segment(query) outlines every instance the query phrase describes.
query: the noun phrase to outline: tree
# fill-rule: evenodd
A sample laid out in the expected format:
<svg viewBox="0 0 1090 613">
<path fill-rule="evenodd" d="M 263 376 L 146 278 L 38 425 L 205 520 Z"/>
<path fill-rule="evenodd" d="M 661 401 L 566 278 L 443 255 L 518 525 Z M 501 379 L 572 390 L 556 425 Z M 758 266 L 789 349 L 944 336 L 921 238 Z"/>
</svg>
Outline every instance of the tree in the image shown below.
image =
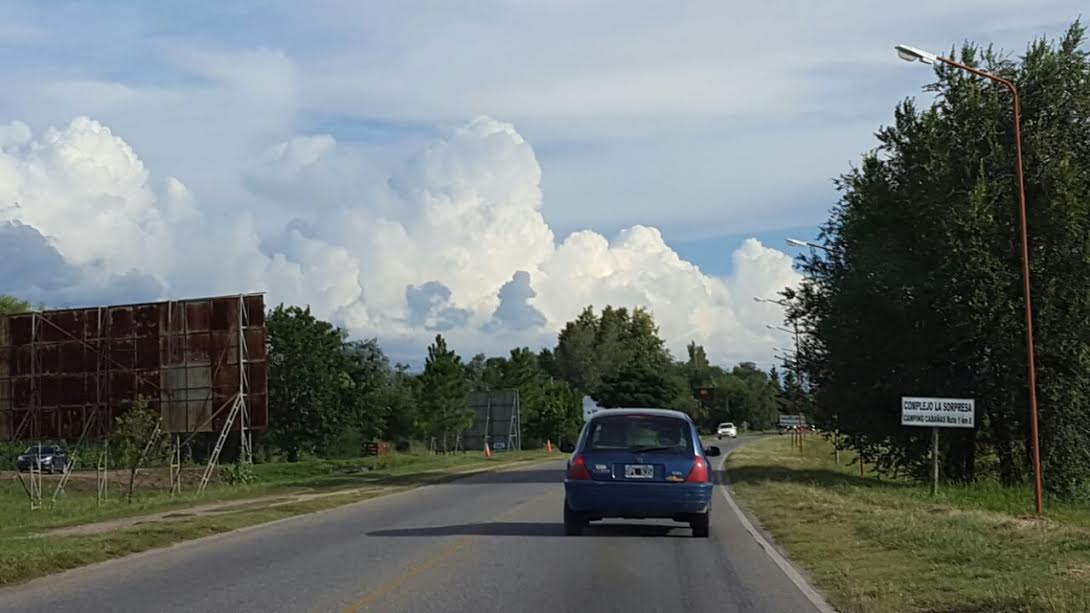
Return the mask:
<svg viewBox="0 0 1090 613">
<path fill-rule="evenodd" d="M 634 363 L 623 366 L 604 378 L 593 398 L 600 406 L 608 408 L 632 407 L 667 408 L 684 390 L 679 386 L 676 378 L 650 365 L 639 363 Z"/>
<path fill-rule="evenodd" d="M 448 451 L 448 436 L 462 432 L 472 424 L 473 414 L 468 407 L 468 396 L 470 388 L 461 359 L 457 354 L 448 348 L 445 340 L 441 335 L 437 335 L 434 342 L 429 348 L 424 371 L 420 377 L 420 396 L 419 401 L 423 426 L 427 435 L 434 437 L 442 437 L 443 451 Z"/>
<path fill-rule="evenodd" d="M 350 341 L 343 344 L 344 367 L 349 379 L 349 384 L 341 387 L 342 395 L 341 400 L 356 436 L 352 437 L 358 444 L 374 439 L 384 432 L 390 409 L 385 400 L 384 394 L 392 379 L 392 370 L 389 361 L 379 346 L 376 339 Z M 349 450 L 357 455 L 362 449 Z"/>
<path fill-rule="evenodd" d="M 652 368 L 665 369 L 671 367 L 671 359 L 650 313 L 640 307 L 632 311 L 607 305 L 597 317 L 591 307 L 585 308 L 575 320 L 567 323 L 560 333 L 555 351 L 546 355 L 556 376 L 565 380 L 578 392 L 593 396 L 606 377 L 615 378 L 617 371 L 636 363 Z"/>
<path fill-rule="evenodd" d="M 142 464 L 150 458 L 160 459 L 164 454 L 163 442 L 164 438 L 161 434 L 156 432 L 160 419 L 159 413 L 149 407 L 147 399 L 139 395 L 129 409 L 115 419 L 115 427 L 110 437 L 112 451 L 117 462 L 129 469 L 129 480 L 127 490 L 127 502 L 132 502 L 136 474 Z"/>
<path fill-rule="evenodd" d="M 878 148 L 837 181 L 840 199 L 820 238 L 833 251 L 802 258 L 805 280 L 799 290 L 786 292 L 790 316 L 805 333 L 800 362 L 820 416 L 835 417 L 849 445 L 877 462 L 879 470 L 923 474 L 927 467 L 929 432 L 899 426 L 900 395 L 975 397 L 978 429 L 946 432 L 942 442 L 943 472 L 948 479 L 970 481 L 977 477 L 977 457 L 983 453 L 997 458 L 999 479 L 1013 485 L 1029 475 L 1027 378 L 1021 288 L 1021 259 L 1010 94 L 992 83 L 951 68 L 939 67 L 930 90 L 936 97 L 928 109 L 907 100 L 897 107 L 892 124 L 878 131 Z M 1035 322 L 1042 449 L 1046 487 L 1063 498 L 1090 497 L 1090 369 L 1084 356 L 1089 355 L 1090 279 L 1090 130 L 1090 65 L 1083 26 L 1077 21 L 1059 42 L 1035 41 L 1017 62 L 974 44 L 962 47 L 959 59 L 1013 81 L 1021 91 Z"/>
<path fill-rule="evenodd" d="M 469 383 L 471 391 L 484 391 L 488 389 L 488 385 L 485 379 L 485 374 L 487 366 L 487 361 L 486 357 L 483 353 L 479 353 L 472 358 L 465 366 L 467 380 Z"/>
<path fill-rule="evenodd" d="M 387 417 L 384 426 L 383 436 L 387 439 L 395 442 L 399 448 L 406 449 L 412 438 L 423 433 L 423 427 L 417 401 L 419 382 L 409 371 L 408 365 L 398 364 L 388 376 L 387 380 L 380 393 L 380 402 Z"/>
<path fill-rule="evenodd" d="M 344 332 L 331 324 L 313 317 L 309 308 L 279 305 L 267 317 L 270 428 L 269 438 L 286 453 L 289 461 L 296 461 L 302 451 L 316 451 L 352 419 L 351 391 L 355 386 L 348 357 L 343 350 Z"/>
<path fill-rule="evenodd" d="M 554 362 L 557 375 L 570 383 L 575 389 L 588 393 L 596 389 L 601 381 L 601 369 L 597 341 L 599 322 L 591 306 L 587 306 L 574 321 L 568 322 L 559 334 L 557 346 L 554 353 Z"/>
<path fill-rule="evenodd" d="M 32 304 L 9 295 L 0 295 L 0 315 L 7 315 L 23 313 L 32 310 Z"/>
</svg>

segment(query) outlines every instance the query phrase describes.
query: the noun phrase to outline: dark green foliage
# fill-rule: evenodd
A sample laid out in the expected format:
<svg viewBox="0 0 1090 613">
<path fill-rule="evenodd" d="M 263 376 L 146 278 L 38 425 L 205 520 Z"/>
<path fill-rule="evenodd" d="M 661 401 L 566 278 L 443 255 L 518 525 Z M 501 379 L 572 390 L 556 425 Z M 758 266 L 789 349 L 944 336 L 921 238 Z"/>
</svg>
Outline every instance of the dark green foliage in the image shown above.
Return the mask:
<svg viewBox="0 0 1090 613">
<path fill-rule="evenodd" d="M 129 480 L 127 488 L 127 499 L 131 504 L 133 495 L 136 474 L 140 467 L 148 462 L 155 462 L 161 460 L 164 454 L 164 435 L 155 431 L 161 417 L 158 412 L 150 408 L 147 399 L 139 395 L 129 409 L 115 419 L 115 425 L 110 437 L 110 451 L 116 464 L 123 466 L 129 470 Z"/>
<path fill-rule="evenodd" d="M 926 110 L 907 100 L 896 108 L 893 124 L 878 131 L 879 147 L 837 182 L 842 196 L 823 232 L 823 240 L 834 252 L 801 259 L 807 280 L 799 290 L 784 293 L 793 305 L 791 315 L 806 333 L 801 360 L 821 420 L 838 422 L 850 445 L 876 461 L 881 470 L 921 473 L 926 465 L 929 431 L 899 426 L 899 397 L 906 394 L 977 398 L 977 432 L 948 432 L 943 438 L 943 474 L 951 480 L 973 481 L 981 456 L 996 457 L 998 476 L 1009 485 L 1028 478 L 1028 395 L 1011 94 L 997 84 L 942 66 L 929 90 L 938 96 Z M 1076 23 L 1059 43 L 1034 42 L 1018 62 L 974 45 L 962 48 L 959 59 L 1012 80 L 1021 91 L 1043 455 L 1047 488 L 1064 497 L 1090 494 L 1090 298 L 1090 75 L 1082 25 Z"/>
<path fill-rule="evenodd" d="M 661 369 L 640 363 L 631 363 L 623 366 L 604 377 L 594 397 L 595 401 L 601 406 L 609 408 L 620 407 L 637 407 L 668 408 L 672 401 L 685 391 L 678 383 L 677 379 Z"/>
<path fill-rule="evenodd" d="M 441 438 L 445 450 L 449 444 L 453 443 L 453 436 L 471 426 L 473 414 L 468 407 L 468 397 L 470 386 L 460 357 L 453 351 L 448 348 L 445 340 L 441 335 L 437 335 L 434 342 L 429 348 L 424 371 L 419 378 L 419 405 L 421 413 L 421 423 L 424 433 L 430 437 Z"/>
<path fill-rule="evenodd" d="M 32 304 L 12 296 L 6 295 L 0 295 L 0 315 L 6 315 L 22 313 L 32 310 Z"/>
<path fill-rule="evenodd" d="M 267 316 L 270 428 L 269 439 L 293 461 L 303 452 L 316 452 L 343 427 L 351 427 L 352 413 L 356 384 L 350 372 L 349 360 L 343 350 L 344 332 L 327 322 L 316 319 L 307 308 L 279 305 Z"/>
</svg>

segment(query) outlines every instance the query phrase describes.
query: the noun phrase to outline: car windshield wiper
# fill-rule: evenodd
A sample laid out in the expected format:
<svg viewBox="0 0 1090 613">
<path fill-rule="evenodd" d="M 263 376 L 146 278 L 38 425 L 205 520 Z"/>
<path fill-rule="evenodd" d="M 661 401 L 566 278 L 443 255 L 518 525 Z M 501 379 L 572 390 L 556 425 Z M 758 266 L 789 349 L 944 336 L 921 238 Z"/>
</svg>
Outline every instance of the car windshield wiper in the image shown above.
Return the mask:
<svg viewBox="0 0 1090 613">
<path fill-rule="evenodd" d="M 628 451 L 635 453 L 645 453 L 662 451 L 675 450 L 679 448 L 676 446 L 656 446 L 652 447 L 645 447 L 633 448 Z"/>
</svg>

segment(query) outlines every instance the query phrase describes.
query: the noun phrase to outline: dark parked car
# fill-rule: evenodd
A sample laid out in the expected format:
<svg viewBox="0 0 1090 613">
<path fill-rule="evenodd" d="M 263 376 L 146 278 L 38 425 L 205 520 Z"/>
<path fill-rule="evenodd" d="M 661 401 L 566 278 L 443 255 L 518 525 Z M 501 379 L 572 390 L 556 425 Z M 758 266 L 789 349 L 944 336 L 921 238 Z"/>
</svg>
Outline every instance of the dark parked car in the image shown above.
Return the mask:
<svg viewBox="0 0 1090 613">
<path fill-rule="evenodd" d="M 62 447 L 53 445 L 33 445 L 17 458 L 16 466 L 18 471 L 22 472 L 29 471 L 32 465 L 37 465 L 41 471 L 51 474 L 58 472 L 64 472 L 67 464 L 67 457 Z"/>
<path fill-rule="evenodd" d="M 608 518 L 642 519 L 647 518 L 663 518 L 690 524 L 694 537 L 708 537 L 709 519 L 714 489 L 708 457 L 721 455 L 718 447 L 703 447 L 696 427 L 687 415 L 676 411 L 657 409 L 610 409 L 594 414 L 586 424 L 576 445 L 565 445 L 564 451 L 571 451 L 565 482 L 564 526 L 566 535 L 579 535 L 588 522 Z"/>
</svg>

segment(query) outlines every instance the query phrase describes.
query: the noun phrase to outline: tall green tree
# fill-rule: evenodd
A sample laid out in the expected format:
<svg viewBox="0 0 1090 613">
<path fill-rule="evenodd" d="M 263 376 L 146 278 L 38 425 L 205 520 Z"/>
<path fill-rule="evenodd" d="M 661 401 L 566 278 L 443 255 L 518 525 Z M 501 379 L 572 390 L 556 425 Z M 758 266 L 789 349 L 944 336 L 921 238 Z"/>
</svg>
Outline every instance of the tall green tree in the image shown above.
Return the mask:
<svg viewBox="0 0 1090 613">
<path fill-rule="evenodd" d="M 599 316 L 594 313 L 593 307 L 588 307 L 573 321 L 567 323 L 560 333 L 557 346 L 551 357 L 555 374 L 583 394 L 594 395 L 606 377 L 614 379 L 617 372 L 637 364 L 651 368 L 668 369 L 673 362 L 651 314 L 643 308 L 631 310 L 606 305 Z"/>
<path fill-rule="evenodd" d="M 678 379 L 670 373 L 644 363 L 631 363 L 621 367 L 605 377 L 593 397 L 599 405 L 606 408 L 630 407 L 668 408 L 685 390 L 679 383 Z"/>
<path fill-rule="evenodd" d="M 342 349 L 345 359 L 345 369 L 350 382 L 342 388 L 343 394 L 342 399 L 353 429 L 358 436 L 360 443 L 378 438 L 386 429 L 386 422 L 389 417 L 389 408 L 386 403 L 384 395 L 392 377 L 392 370 L 389 361 L 375 339 L 355 340 L 345 342 Z"/>
<path fill-rule="evenodd" d="M 468 398 L 470 387 L 461 359 L 453 350 L 449 349 L 445 340 L 441 335 L 437 335 L 433 344 L 429 347 L 424 370 L 419 379 L 419 399 L 421 419 L 426 435 L 440 439 L 445 452 L 453 442 L 454 436 L 468 428 L 472 423 L 473 413 L 468 407 Z"/>
<path fill-rule="evenodd" d="M 903 395 L 975 397 L 978 429 L 948 432 L 943 438 L 943 474 L 950 479 L 968 481 L 976 478 L 980 454 L 998 457 L 999 477 L 1008 484 L 1024 480 L 1029 473 L 1027 380 L 1021 288 L 1021 257 L 1010 93 L 991 82 L 941 65 L 928 89 L 936 96 L 927 109 L 907 100 L 897 107 L 892 124 L 878 131 L 878 148 L 837 181 L 841 197 L 821 235 L 831 252 L 803 257 L 800 263 L 807 279 L 797 291 L 787 292 L 792 316 L 805 333 L 801 362 L 818 411 L 835 416 L 849 444 L 878 462 L 879 469 L 921 474 L 926 470 L 929 432 L 899 425 L 899 398 Z M 971 44 L 960 49 L 959 59 L 1011 80 L 1021 91 L 1041 422 L 1046 487 L 1064 497 L 1090 497 L 1090 336 L 1086 332 L 1090 311 L 1090 179 L 1090 69 L 1083 26 L 1076 22 L 1059 41 L 1035 40 L 1018 60 Z"/>
<path fill-rule="evenodd" d="M 269 439 L 294 462 L 303 451 L 316 452 L 352 419 L 351 404 L 345 400 L 354 384 L 343 348 L 345 333 L 330 323 L 315 318 L 308 308 L 279 305 L 269 313 L 267 320 L 270 428 Z"/>
</svg>

